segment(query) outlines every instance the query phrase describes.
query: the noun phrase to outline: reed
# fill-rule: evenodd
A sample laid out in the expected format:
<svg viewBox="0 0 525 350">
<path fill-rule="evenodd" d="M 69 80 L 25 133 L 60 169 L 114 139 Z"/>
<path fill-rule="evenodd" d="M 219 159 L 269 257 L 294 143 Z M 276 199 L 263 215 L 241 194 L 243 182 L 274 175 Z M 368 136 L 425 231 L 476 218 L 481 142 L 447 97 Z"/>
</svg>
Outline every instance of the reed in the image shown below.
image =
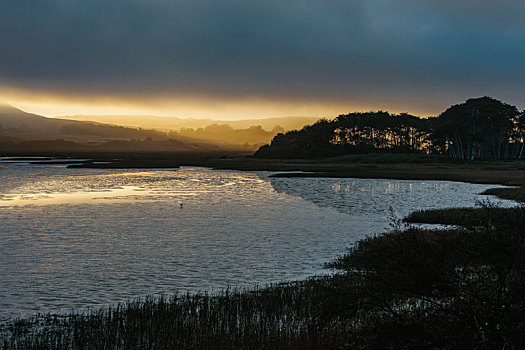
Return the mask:
<svg viewBox="0 0 525 350">
<path fill-rule="evenodd" d="M 19 320 L 3 327 L 0 332 L 4 349 L 119 349 L 123 348 L 144 349 L 252 349 L 270 348 L 285 349 L 291 348 L 304 349 L 330 348 L 336 345 L 344 330 L 338 317 L 322 317 L 328 313 L 323 307 L 333 281 L 325 277 L 313 280 L 277 285 L 262 289 L 242 290 L 227 290 L 215 294 L 175 295 L 168 297 L 152 297 L 111 307 L 107 309 L 61 316 L 49 315 L 38 315 L 28 320 Z"/>
<path fill-rule="evenodd" d="M 481 194 L 488 195 L 494 195 L 500 198 L 504 199 L 513 200 L 518 202 L 525 203 L 525 185 L 520 187 L 500 188 L 491 188 L 486 190 Z"/>
</svg>

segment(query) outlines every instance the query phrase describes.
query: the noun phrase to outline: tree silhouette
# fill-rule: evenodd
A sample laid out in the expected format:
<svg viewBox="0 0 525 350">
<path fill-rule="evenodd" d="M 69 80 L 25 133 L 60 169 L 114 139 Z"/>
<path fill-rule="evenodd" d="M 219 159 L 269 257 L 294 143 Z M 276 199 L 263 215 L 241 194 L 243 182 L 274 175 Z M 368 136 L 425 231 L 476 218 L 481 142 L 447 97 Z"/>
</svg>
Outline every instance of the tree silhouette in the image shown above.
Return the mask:
<svg viewBox="0 0 525 350">
<path fill-rule="evenodd" d="M 270 145 L 263 146 L 255 153 L 255 157 L 268 158 L 318 158 L 357 153 L 384 152 L 407 153 L 430 153 L 432 146 L 429 138 L 431 133 L 429 120 L 406 114 L 392 115 L 387 112 L 379 111 L 380 112 L 353 113 L 342 115 L 331 121 L 323 119 L 298 131 L 291 131 L 285 134 L 281 133 L 275 136 Z"/>
<path fill-rule="evenodd" d="M 482 97 L 468 100 L 464 103 L 450 107 L 437 118 L 422 118 L 404 113 L 393 115 L 383 111 L 373 112 L 343 114 L 332 120 L 323 119 L 298 131 L 277 134 L 268 145 L 262 146 L 253 156 L 263 158 L 318 158 L 338 156 L 355 153 L 370 153 L 377 152 L 402 153 L 444 154 L 458 160 L 491 159 L 519 159 L 523 156 L 525 132 L 525 112 L 519 113 L 517 108 L 489 97 Z"/>
<path fill-rule="evenodd" d="M 471 160 L 476 159 L 502 159 L 515 158 L 519 153 L 516 149 L 521 149 L 523 144 L 523 118 L 518 118 L 519 114 L 517 108 L 489 97 L 470 99 L 464 103 L 453 106 L 442 113 L 433 125 L 433 137 L 436 141 L 444 143 L 451 158 Z"/>
</svg>

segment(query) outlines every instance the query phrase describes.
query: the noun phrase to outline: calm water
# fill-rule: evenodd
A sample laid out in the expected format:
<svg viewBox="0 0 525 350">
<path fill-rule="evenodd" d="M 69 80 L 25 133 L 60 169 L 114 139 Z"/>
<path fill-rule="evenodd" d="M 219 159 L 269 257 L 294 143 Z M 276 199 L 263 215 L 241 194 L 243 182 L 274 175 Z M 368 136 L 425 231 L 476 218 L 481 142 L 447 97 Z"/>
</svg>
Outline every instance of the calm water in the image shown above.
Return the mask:
<svg viewBox="0 0 525 350">
<path fill-rule="evenodd" d="M 202 168 L 187 168 L 157 171 L 67 169 L 62 166 L 44 166 L 4 163 L 8 170 L 0 171 L 0 320 L 31 315 L 36 312 L 63 312 L 88 307 L 103 306 L 152 294 L 172 294 L 177 291 L 215 290 L 228 287 L 247 287 L 285 280 L 299 279 L 324 272 L 322 264 L 343 253 L 347 247 L 360 238 L 385 231 L 389 223 L 389 206 L 401 217 L 414 210 L 455 206 L 474 206 L 476 201 L 488 198 L 477 194 L 492 186 L 448 182 L 296 178 L 269 178 L 267 172 L 215 171 Z"/>
</svg>

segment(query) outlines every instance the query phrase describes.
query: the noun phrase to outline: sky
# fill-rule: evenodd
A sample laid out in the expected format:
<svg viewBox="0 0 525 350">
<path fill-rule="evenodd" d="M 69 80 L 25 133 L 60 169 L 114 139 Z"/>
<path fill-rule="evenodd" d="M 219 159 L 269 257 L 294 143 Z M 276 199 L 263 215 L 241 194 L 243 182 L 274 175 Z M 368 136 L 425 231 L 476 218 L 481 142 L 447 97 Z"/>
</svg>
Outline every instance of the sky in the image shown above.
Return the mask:
<svg viewBox="0 0 525 350">
<path fill-rule="evenodd" d="M 450 106 L 471 97 L 490 96 L 525 109 L 525 1 L 515 0 L 148 0 L 0 0 L 0 99 L 28 111 L 49 116 L 80 114 L 144 114 L 231 119 L 290 116 L 311 116 L 330 117 L 354 111 L 385 110 L 410 113 L 425 116 L 438 114 Z"/>
</svg>

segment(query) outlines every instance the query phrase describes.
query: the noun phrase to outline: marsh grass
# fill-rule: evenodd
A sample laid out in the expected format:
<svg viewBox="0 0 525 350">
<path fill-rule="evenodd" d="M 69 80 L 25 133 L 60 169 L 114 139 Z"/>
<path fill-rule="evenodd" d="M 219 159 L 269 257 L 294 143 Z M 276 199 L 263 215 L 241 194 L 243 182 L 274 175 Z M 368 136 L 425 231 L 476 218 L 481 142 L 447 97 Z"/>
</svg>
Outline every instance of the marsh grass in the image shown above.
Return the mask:
<svg viewBox="0 0 525 350">
<path fill-rule="evenodd" d="M 61 317 L 49 315 L 38 315 L 29 320 L 20 320 L 5 326 L 1 331 L 2 346 L 6 349 L 164 349 L 259 349 L 263 348 L 284 349 L 294 348 L 305 349 L 330 348 L 339 343 L 344 330 L 338 313 L 329 311 L 327 300 L 334 298 L 332 287 L 333 281 L 324 278 L 298 283 L 281 284 L 263 289 L 224 291 L 216 294 L 176 295 L 169 297 L 150 298 L 92 312 L 73 314 Z"/>
<path fill-rule="evenodd" d="M 421 164 L 426 163 L 432 164 L 437 163 L 443 163 L 450 162 L 450 160 L 443 156 L 437 155 L 416 154 L 402 153 L 360 153 L 358 154 L 351 154 L 323 159 L 317 162 L 326 163 L 353 163 L 376 164 L 390 163 L 394 164 L 407 163 Z"/>
<path fill-rule="evenodd" d="M 408 223 L 428 224 L 451 225 L 456 225 L 469 227 L 478 226 L 485 226 L 491 224 L 491 219 L 495 219 L 520 209 L 508 208 L 484 207 L 480 207 L 478 208 L 452 208 L 417 211 L 413 212 L 403 219 L 403 222 Z"/>
<path fill-rule="evenodd" d="M 500 198 L 509 200 L 513 200 L 518 202 L 525 203 L 525 185 L 520 187 L 502 188 L 491 188 L 486 190 L 480 194 L 487 195 L 494 195 Z"/>
</svg>

